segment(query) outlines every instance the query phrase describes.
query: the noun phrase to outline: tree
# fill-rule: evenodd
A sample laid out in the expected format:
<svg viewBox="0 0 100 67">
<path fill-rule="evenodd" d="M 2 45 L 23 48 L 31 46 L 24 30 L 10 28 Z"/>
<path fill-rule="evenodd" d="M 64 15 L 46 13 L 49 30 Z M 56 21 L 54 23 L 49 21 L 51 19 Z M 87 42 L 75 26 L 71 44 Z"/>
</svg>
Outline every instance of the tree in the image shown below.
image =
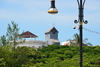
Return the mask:
<svg viewBox="0 0 100 67">
<path fill-rule="evenodd" d="M 14 56 L 14 51 L 11 50 L 11 45 L 3 45 L 5 46 L 1 46 L 0 49 L 0 67 L 16 67 L 12 65 L 16 65 L 13 63 L 15 63 Z"/>
<path fill-rule="evenodd" d="M 75 33 L 73 37 L 75 38 L 76 44 L 74 45 L 79 46 L 80 42 L 80 37 L 76 32 L 76 35 Z"/>
<path fill-rule="evenodd" d="M 0 37 L 0 45 L 3 46 L 7 44 L 8 42 L 5 35 L 4 35 Z"/>
<path fill-rule="evenodd" d="M 74 45 L 79 46 L 80 44 L 80 37 L 76 32 L 76 35 L 75 33 L 73 37 L 75 38 L 76 44 Z M 88 39 L 86 38 L 84 38 L 83 41 L 83 46 L 92 46 L 92 44 L 88 42 L 87 43 Z"/>
<path fill-rule="evenodd" d="M 11 26 L 9 23 L 8 26 L 6 35 L 8 40 L 10 43 L 14 48 L 15 50 L 15 46 L 18 44 L 18 40 L 22 40 L 22 38 L 18 36 L 19 34 L 19 32 L 20 28 L 18 28 L 18 24 L 14 23 L 14 21 L 11 21 Z"/>
<path fill-rule="evenodd" d="M 86 38 L 83 39 L 84 45 L 88 46 L 92 46 L 93 45 L 89 42 L 86 42 L 89 40 Z"/>
</svg>

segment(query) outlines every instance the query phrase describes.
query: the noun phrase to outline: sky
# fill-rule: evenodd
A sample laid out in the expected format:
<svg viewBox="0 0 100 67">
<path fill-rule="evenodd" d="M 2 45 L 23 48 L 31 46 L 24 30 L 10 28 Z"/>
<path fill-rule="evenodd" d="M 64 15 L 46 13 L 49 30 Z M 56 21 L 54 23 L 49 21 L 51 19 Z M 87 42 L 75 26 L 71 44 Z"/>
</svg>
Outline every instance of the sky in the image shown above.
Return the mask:
<svg viewBox="0 0 100 67">
<path fill-rule="evenodd" d="M 19 33 L 20 32 L 21 34 L 23 30 L 25 31 L 29 31 L 38 36 L 37 40 L 40 40 L 45 41 L 45 36 L 44 32 L 50 28 L 54 26 L 59 32 L 58 37 L 61 43 L 62 42 L 67 41 L 69 39 L 74 39 L 74 34 L 78 33 L 79 35 L 79 31 L 78 28 L 74 29 L 73 30 L 73 26 L 77 26 L 80 24 L 75 24 L 74 21 L 78 19 L 78 7 L 77 0 L 55 0 L 55 4 L 58 11 L 58 13 L 56 14 L 51 14 L 47 13 L 47 12 L 50 7 L 50 0 L 0 0 L 0 36 L 5 35 L 6 35 L 7 27 L 9 23 L 10 25 L 12 20 L 13 21 L 18 24 L 18 26 L 20 29 Z M 100 34 L 95 33 L 88 31 L 91 30 L 96 32 L 100 33 L 100 4 L 100 0 L 86 0 L 84 7 L 84 20 L 88 20 L 88 24 L 83 24 L 83 27 L 90 30 L 86 31 L 88 30 L 84 30 L 83 28 L 83 39 L 86 38 L 88 38 L 88 41 L 86 42 L 90 42 L 93 46 L 98 45 L 100 45 Z"/>
</svg>

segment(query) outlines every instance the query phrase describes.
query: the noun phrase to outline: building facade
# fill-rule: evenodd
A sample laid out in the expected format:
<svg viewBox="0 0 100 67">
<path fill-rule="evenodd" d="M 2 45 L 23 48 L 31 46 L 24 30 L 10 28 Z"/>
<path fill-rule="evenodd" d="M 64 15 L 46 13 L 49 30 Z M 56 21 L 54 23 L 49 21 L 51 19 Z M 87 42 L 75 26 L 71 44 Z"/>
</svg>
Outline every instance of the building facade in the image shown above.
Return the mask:
<svg viewBox="0 0 100 67">
<path fill-rule="evenodd" d="M 58 39 L 58 33 L 59 33 L 57 29 L 54 27 L 50 28 L 45 32 L 45 41 L 35 40 L 30 39 L 32 40 L 25 40 L 25 42 L 23 43 L 18 44 L 16 47 L 20 46 L 24 46 L 36 48 L 42 48 L 42 46 L 47 46 L 53 44 L 60 45 L 60 41 Z M 26 32 L 20 35 L 21 36 L 26 37 L 24 38 L 29 37 L 34 37 L 34 35 L 32 35 L 32 33 L 28 31 L 29 32 Z M 35 39 L 37 37 L 35 34 Z M 24 34 L 24 35 L 23 36 L 23 34 Z"/>
<path fill-rule="evenodd" d="M 58 39 L 58 33 L 59 33 L 55 27 L 53 27 L 49 29 L 45 32 L 45 39 L 48 45 L 49 44 L 50 45 L 51 44 L 55 44 L 60 45 L 60 41 Z"/>
</svg>

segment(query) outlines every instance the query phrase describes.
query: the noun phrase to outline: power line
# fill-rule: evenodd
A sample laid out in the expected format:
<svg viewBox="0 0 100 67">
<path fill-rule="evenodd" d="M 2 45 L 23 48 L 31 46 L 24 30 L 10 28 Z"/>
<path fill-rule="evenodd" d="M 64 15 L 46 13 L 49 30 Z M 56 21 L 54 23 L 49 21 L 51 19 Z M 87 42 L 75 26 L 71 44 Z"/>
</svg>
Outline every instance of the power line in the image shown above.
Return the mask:
<svg viewBox="0 0 100 67">
<path fill-rule="evenodd" d="M 89 32 L 94 33 L 100 35 L 100 33 L 95 31 L 90 30 L 86 28 L 83 28 L 84 30 Z"/>
</svg>

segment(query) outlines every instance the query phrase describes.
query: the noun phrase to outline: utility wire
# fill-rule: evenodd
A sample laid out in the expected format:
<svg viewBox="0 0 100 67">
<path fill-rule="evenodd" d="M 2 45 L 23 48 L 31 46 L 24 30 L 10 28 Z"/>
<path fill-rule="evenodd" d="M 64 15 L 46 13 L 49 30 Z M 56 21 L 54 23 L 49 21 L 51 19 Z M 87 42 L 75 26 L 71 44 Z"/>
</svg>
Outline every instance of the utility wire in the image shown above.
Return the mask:
<svg viewBox="0 0 100 67">
<path fill-rule="evenodd" d="M 95 31 L 90 30 L 86 28 L 83 28 L 84 30 L 92 33 L 96 33 L 96 34 L 100 35 L 100 33 Z"/>
</svg>

